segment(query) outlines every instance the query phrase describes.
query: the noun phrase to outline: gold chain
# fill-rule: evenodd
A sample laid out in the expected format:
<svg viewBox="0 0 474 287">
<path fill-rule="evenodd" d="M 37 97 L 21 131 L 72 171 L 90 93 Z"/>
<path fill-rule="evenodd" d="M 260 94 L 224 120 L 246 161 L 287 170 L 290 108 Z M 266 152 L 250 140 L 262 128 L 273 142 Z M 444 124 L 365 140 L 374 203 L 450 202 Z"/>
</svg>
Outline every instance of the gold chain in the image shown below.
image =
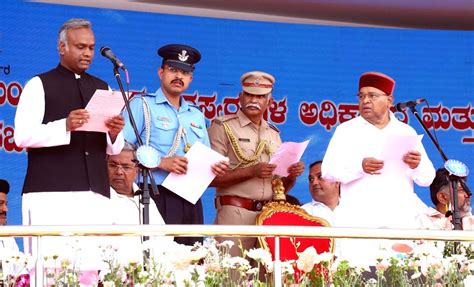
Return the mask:
<svg viewBox="0 0 474 287">
<path fill-rule="evenodd" d="M 246 156 L 238 144 L 237 140 L 231 129 L 228 124 L 224 122 L 223 125 L 226 134 L 231 144 L 231 146 L 236 156 L 239 161 L 239 163 L 234 169 L 238 167 L 244 168 L 253 165 L 257 163 L 263 151 L 264 151 L 268 154 L 272 153 L 270 152 L 270 146 L 266 140 L 261 140 L 258 145 L 256 151 L 254 155 L 250 157 Z"/>
</svg>

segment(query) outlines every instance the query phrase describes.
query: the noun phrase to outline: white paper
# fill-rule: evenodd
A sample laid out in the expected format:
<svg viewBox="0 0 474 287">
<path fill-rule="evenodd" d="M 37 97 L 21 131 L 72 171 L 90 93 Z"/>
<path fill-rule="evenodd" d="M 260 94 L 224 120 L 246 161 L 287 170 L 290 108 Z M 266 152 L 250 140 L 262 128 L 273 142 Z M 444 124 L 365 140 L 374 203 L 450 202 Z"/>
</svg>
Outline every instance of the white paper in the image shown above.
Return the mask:
<svg viewBox="0 0 474 287">
<path fill-rule="evenodd" d="M 83 131 L 108 132 L 108 128 L 106 127 L 105 123 L 108 119 L 112 117 L 120 114 L 124 106 L 124 101 L 121 93 L 117 91 L 103 90 L 97 89 L 94 94 L 88 103 L 85 109 L 88 111 L 90 116 L 87 123 L 84 123 L 81 127 L 75 130 Z"/>
<path fill-rule="evenodd" d="M 307 140 L 301 143 L 291 142 L 285 142 L 281 144 L 279 148 L 272 156 L 269 162 L 271 164 L 276 164 L 277 166 L 274 172 L 274 174 L 284 177 L 289 176 L 288 169 L 292 164 L 299 162 L 302 156 L 310 141 L 311 140 Z"/>
<path fill-rule="evenodd" d="M 163 182 L 162 185 L 189 202 L 195 204 L 215 177 L 215 175 L 212 171 L 211 166 L 223 160 L 228 161 L 228 158 L 222 155 L 203 144 L 197 141 L 184 156 L 188 159 L 187 172 L 188 173 L 184 174 L 169 173 Z"/>
<path fill-rule="evenodd" d="M 382 148 L 381 154 L 381 158 L 384 162 L 384 166 L 380 173 L 391 172 L 389 173 L 397 172 L 404 173 L 408 168 L 407 164 L 403 162 L 403 156 L 408 152 L 415 149 L 418 143 L 420 143 L 424 135 L 405 136 L 395 135 L 391 135 L 386 138 L 386 141 Z"/>
</svg>

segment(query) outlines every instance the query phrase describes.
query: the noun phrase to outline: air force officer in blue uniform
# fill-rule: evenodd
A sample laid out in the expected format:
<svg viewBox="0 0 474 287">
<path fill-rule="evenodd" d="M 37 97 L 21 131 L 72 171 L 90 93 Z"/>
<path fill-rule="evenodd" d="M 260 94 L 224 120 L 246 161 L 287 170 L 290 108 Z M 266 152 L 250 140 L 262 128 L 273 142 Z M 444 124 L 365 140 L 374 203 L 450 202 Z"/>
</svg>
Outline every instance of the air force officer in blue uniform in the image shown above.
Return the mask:
<svg viewBox="0 0 474 287">
<path fill-rule="evenodd" d="M 201 199 L 194 205 L 185 200 L 161 185 L 166 176 L 171 172 L 183 175 L 187 170 L 187 160 L 184 156 L 188 149 L 196 142 L 200 142 L 210 147 L 204 116 L 198 107 L 185 101 L 181 95 L 189 86 L 193 79 L 194 66 L 201 58 L 199 51 L 191 47 L 184 45 L 171 44 L 161 47 L 157 52 L 163 59 L 162 64 L 158 71 L 158 75 L 161 81 L 160 87 L 156 92 L 142 96 L 136 96 L 130 103 L 132 112 L 142 141 L 157 150 L 159 154 L 159 162 L 153 172 L 159 193 L 156 201 L 159 210 L 167 224 L 203 224 L 203 213 Z M 126 122 L 124 133 L 126 140 L 135 144 L 137 141 L 127 113 L 125 116 Z M 201 238 L 193 238 L 176 237 L 175 242 L 192 245 Z M 223 174 L 227 166 L 222 162 L 213 166 L 214 174 Z"/>
</svg>

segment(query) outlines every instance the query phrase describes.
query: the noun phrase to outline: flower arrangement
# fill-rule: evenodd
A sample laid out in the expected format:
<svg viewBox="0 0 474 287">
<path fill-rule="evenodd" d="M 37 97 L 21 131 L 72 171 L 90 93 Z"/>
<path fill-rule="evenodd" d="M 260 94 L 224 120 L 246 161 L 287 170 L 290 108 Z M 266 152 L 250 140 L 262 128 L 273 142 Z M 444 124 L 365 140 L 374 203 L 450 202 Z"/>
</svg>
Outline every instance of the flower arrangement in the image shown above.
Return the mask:
<svg viewBox="0 0 474 287">
<path fill-rule="evenodd" d="M 406 254 L 383 249 L 372 267 L 353 266 L 350 262 L 336 258 L 330 253 L 318 254 L 314 248 L 310 247 L 299 253 L 298 259 L 281 263 L 282 282 L 284 286 L 446 286 L 474 286 L 474 244 L 419 241 L 410 244 L 411 248 Z M 186 286 L 272 286 L 274 267 L 270 253 L 263 249 L 242 250 L 242 256 L 232 257 L 229 252 L 233 244 L 232 240 L 220 243 L 208 237 L 202 244 L 198 243 L 193 246 L 186 246 L 173 243 L 160 250 L 150 248 L 152 242 L 144 242 L 143 247 L 148 254 L 147 259 L 133 258 L 127 262 L 118 260 L 117 251 L 113 246 L 102 247 L 103 267 L 98 271 L 97 281 L 86 286 Z M 46 264 L 45 275 L 47 286 L 84 286 L 84 277 L 78 269 L 73 258 L 61 258 L 55 255 L 44 258 Z M 3 270 L 4 286 L 30 286 L 24 270 L 31 269 L 33 261 L 22 254 L 18 254 L 8 259 L 3 258 Z"/>
</svg>

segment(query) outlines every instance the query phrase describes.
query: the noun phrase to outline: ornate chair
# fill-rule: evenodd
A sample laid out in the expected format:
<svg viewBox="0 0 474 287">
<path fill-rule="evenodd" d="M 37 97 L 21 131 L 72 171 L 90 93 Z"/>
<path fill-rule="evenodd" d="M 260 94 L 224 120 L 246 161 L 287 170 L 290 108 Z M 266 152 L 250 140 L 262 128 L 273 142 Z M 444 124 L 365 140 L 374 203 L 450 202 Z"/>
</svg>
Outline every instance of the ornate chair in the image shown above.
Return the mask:
<svg viewBox="0 0 474 287">
<path fill-rule="evenodd" d="M 261 212 L 256 219 L 256 225 L 267 225 L 286 226 L 331 226 L 328 222 L 321 218 L 309 215 L 306 211 L 298 206 L 285 202 L 284 193 L 276 191 L 274 185 L 274 201 L 267 204 L 263 208 Z M 300 253 L 312 245 L 316 250 L 318 254 L 325 252 L 333 252 L 334 244 L 334 239 L 330 238 L 286 237 L 280 237 L 280 260 L 285 261 L 299 258 L 297 252 Z M 258 239 L 261 246 L 270 251 L 274 260 L 275 250 L 275 241 L 274 237 L 259 237 Z"/>
</svg>

